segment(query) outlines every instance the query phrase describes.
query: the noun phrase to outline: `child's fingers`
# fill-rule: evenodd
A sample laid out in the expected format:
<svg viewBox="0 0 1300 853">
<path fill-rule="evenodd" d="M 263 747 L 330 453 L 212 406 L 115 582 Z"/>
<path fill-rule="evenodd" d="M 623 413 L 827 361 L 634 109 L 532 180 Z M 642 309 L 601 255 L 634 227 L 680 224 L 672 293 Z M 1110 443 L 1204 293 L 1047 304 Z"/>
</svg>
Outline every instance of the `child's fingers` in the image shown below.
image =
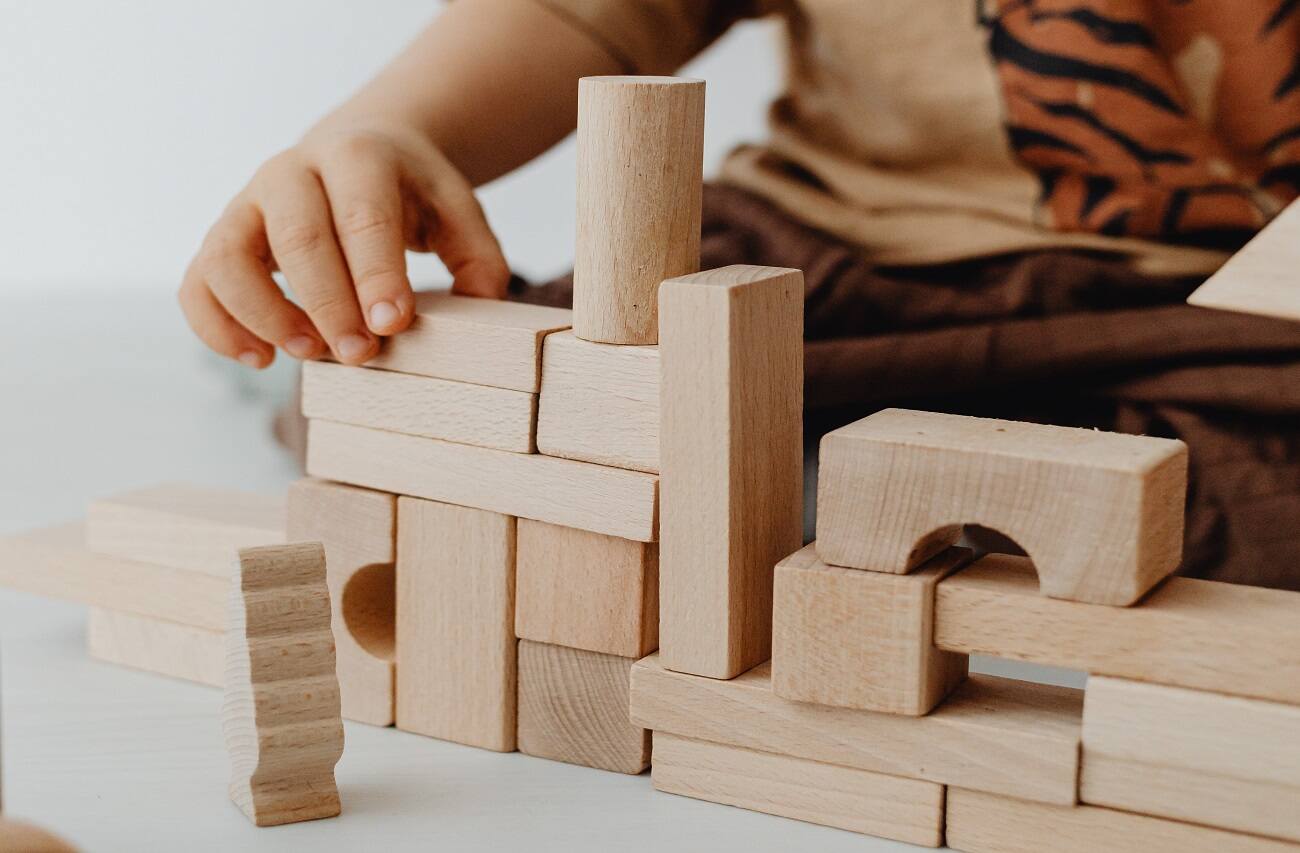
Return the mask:
<svg viewBox="0 0 1300 853">
<path fill-rule="evenodd" d="M 218 302 L 192 266 L 187 273 L 178 294 L 178 301 L 189 325 L 195 334 L 213 351 L 256 369 L 264 368 L 274 360 L 274 348 L 250 332 L 233 319 Z"/>
<path fill-rule="evenodd" d="M 510 276 L 509 268 L 497 240 L 469 183 L 457 170 L 447 164 L 438 173 L 431 200 L 437 217 L 436 228 L 431 242 L 434 249 L 453 276 L 453 292 L 491 298 L 501 298 L 505 296 Z"/>
</svg>

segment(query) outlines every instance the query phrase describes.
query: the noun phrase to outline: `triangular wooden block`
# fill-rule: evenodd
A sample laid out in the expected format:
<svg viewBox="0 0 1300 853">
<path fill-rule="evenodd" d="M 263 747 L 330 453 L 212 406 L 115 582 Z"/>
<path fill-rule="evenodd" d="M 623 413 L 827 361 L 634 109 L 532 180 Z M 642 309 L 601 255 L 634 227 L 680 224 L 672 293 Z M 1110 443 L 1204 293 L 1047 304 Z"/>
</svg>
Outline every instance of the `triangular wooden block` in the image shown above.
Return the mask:
<svg viewBox="0 0 1300 853">
<path fill-rule="evenodd" d="M 1187 299 L 1189 304 L 1203 307 L 1270 316 L 1300 321 L 1300 201 L 1292 204 Z"/>
</svg>

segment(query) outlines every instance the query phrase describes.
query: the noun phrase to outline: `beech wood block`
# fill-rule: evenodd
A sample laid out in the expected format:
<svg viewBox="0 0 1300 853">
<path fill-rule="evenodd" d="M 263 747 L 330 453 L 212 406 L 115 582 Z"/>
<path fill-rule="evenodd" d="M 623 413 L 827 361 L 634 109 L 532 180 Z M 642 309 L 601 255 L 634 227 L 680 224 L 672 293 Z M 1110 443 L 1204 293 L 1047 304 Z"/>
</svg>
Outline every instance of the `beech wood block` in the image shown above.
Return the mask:
<svg viewBox="0 0 1300 853">
<path fill-rule="evenodd" d="M 945 650 L 969 654 L 982 654 L 1146 681 L 1300 704 L 1300 593 L 1172 577 L 1137 605 L 1121 609 L 1048 599 L 1038 595 L 1033 565 L 1023 557 L 990 555 L 937 585 L 935 609 L 935 644 Z"/>
<path fill-rule="evenodd" d="M 657 731 L 654 736 L 653 784 L 660 791 L 929 847 L 939 847 L 943 844 L 944 790 L 942 785 L 749 749 L 697 740 Z"/>
<path fill-rule="evenodd" d="M 1232 311 L 1271 316 L 1300 321 L 1300 203 L 1293 202 L 1188 298 L 1188 304 Z"/>
<path fill-rule="evenodd" d="M 228 579 L 233 555 L 238 548 L 284 543 L 285 539 L 285 511 L 282 497 L 182 484 L 164 484 L 121 494 L 91 503 L 86 522 L 86 544 L 90 551 L 181 569 L 196 570 Z"/>
<path fill-rule="evenodd" d="M 287 532 L 294 541 L 320 541 L 327 554 L 327 577 L 332 605 L 332 627 L 336 640 L 338 673 L 344 718 L 386 727 L 394 723 L 395 681 L 396 583 L 395 579 L 396 497 L 390 494 L 320 480 L 302 479 L 289 486 Z"/>
<path fill-rule="evenodd" d="M 87 625 L 87 644 L 90 657 L 105 662 L 217 687 L 224 685 L 225 667 L 225 638 L 222 632 L 129 613 L 90 607 Z"/>
<path fill-rule="evenodd" d="M 913 717 L 808 704 L 783 699 L 772 692 L 770 667 L 765 664 L 728 682 L 665 670 L 657 655 L 638 661 L 631 674 L 631 718 L 634 723 L 652 730 L 898 776 L 994 791 L 1012 796 L 1070 805 L 1077 802 L 1078 760 L 1083 691 L 981 675 L 973 675 L 929 716 Z"/>
<path fill-rule="evenodd" d="M 306 361 L 302 366 L 302 410 L 303 416 L 521 453 L 533 453 L 537 395 L 532 393 L 325 362 Z"/>
<path fill-rule="evenodd" d="M 1300 706 L 1284 704 L 1114 678 L 1090 677 L 1084 705 L 1081 799 L 1085 802 L 1300 842 Z"/>
<path fill-rule="evenodd" d="M 968 656 L 940 651 L 933 646 L 934 594 L 938 582 L 967 564 L 973 555 L 965 548 L 950 548 L 910 575 L 898 575 L 827 566 L 819 560 L 812 543 L 776 566 L 773 620 L 772 685 L 777 696 L 806 702 L 916 716 L 927 714 L 967 677 Z"/>
<path fill-rule="evenodd" d="M 584 340 L 618 344 L 646 345 L 657 343 L 656 293 L 661 280 L 698 271 L 701 221 L 705 86 L 702 80 L 668 77 L 583 77 L 578 88 L 577 168 L 577 233 L 574 274 L 574 332 Z"/>
<path fill-rule="evenodd" d="M 969 853 L 1099 853 L 1296 853 L 1296 845 L 1143 815 L 1090 806 L 1068 807 L 1013 799 L 989 793 L 952 787 L 947 789 L 946 835 L 949 847 Z"/>
<path fill-rule="evenodd" d="M 980 524 L 1014 539 L 1035 562 L 1044 595 L 1101 604 L 1130 605 L 1175 569 L 1181 559 L 1187 470 L 1187 447 L 1179 441 L 1086 430 L 889 408 L 826 435 L 821 442 L 817 526 L 818 554 L 830 565 L 906 574 L 958 539 L 965 524 Z"/>
<path fill-rule="evenodd" d="M 587 342 L 568 331 L 548 335 L 543 350 L 542 383 L 537 426 L 537 448 L 544 454 L 655 473 L 659 470 L 660 368 L 659 351 L 656 346 L 627 346 Z"/>
<path fill-rule="evenodd" d="M 653 475 L 535 454 L 520 454 L 323 421 L 310 422 L 307 469 L 310 475 L 388 492 L 490 511 L 641 541 L 653 541 L 657 538 L 658 478 Z"/>
<path fill-rule="evenodd" d="M 633 775 L 641 773 L 650 764 L 650 733 L 630 722 L 628 711 L 629 671 L 635 659 L 522 640 L 518 645 L 518 749 L 527 755 Z"/>
<path fill-rule="evenodd" d="M 76 848 L 45 830 L 32 824 L 0 816 L 0 853 L 76 853 Z"/>
<path fill-rule="evenodd" d="M 547 334 L 572 326 L 571 310 L 457 295 L 445 291 L 417 292 L 414 319 L 406 331 L 382 339 L 381 351 L 367 363 L 368 367 L 533 393 L 539 390 L 542 341 Z"/>
<path fill-rule="evenodd" d="M 337 816 L 341 811 L 333 769 L 343 753 L 344 739 L 326 573 L 326 552 L 318 542 L 240 549 L 230 602 L 223 728 L 232 766 L 230 797 L 257 826 L 268 826 Z"/>
<path fill-rule="evenodd" d="M 658 547 L 653 543 L 643 543 L 520 518 L 517 531 L 515 635 L 520 638 L 636 659 L 656 649 L 658 642 Z"/>
<path fill-rule="evenodd" d="M 403 497 L 398 499 L 396 726 L 402 730 L 498 751 L 514 751 L 516 743 L 516 641 L 513 633 L 516 526 L 514 518 L 471 508 Z"/>
<path fill-rule="evenodd" d="M 661 471 L 664 509 L 660 551 L 661 605 L 660 643 L 665 665 L 671 669 L 729 679 L 770 657 L 773 570 L 777 563 L 802 545 L 802 500 L 803 278 L 798 270 L 750 266 L 731 266 L 665 281 L 660 289 L 661 337 Z"/>
</svg>

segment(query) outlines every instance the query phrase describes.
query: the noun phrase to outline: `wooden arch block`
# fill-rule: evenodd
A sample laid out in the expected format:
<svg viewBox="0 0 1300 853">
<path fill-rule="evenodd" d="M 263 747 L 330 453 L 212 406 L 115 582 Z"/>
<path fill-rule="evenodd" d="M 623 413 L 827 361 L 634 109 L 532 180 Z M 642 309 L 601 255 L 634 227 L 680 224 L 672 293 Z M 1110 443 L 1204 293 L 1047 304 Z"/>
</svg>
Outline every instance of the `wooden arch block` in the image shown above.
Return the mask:
<svg viewBox="0 0 1300 853">
<path fill-rule="evenodd" d="M 1176 568 L 1181 558 L 1187 470 L 1187 447 L 1179 441 L 1078 429 L 889 408 L 826 435 L 821 444 L 817 554 L 828 564 L 883 572 L 908 573 L 957 540 L 965 523 L 986 526 L 1014 539 L 1028 553 L 1039 573 L 1041 593 L 1056 598 L 1110 605 L 1131 605 Z"/>
</svg>

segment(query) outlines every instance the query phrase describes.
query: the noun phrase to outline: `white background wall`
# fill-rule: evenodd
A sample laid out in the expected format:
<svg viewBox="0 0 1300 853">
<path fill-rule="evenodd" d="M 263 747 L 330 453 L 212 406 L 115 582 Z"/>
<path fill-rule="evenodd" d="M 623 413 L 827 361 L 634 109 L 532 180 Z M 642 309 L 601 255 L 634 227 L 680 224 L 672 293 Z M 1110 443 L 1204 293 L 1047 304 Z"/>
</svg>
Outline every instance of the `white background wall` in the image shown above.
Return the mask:
<svg viewBox="0 0 1300 853">
<path fill-rule="evenodd" d="M 21 291 L 95 287 L 170 291 L 210 222 L 263 159 L 293 142 L 303 130 L 385 62 L 442 6 L 431 0 L 389 0 L 373 4 L 342 0 L 225 0 L 215 3 L 138 0 L 121 4 L 92 0 L 0 0 L 0 296 Z M 514 267 L 534 279 L 561 273 L 572 263 L 574 162 L 571 139 L 545 157 L 483 189 L 484 203 Z M 735 143 L 761 137 L 765 105 L 778 88 L 772 26 L 753 22 L 739 27 L 684 71 L 708 80 L 706 168 L 711 170 Z M 426 282 L 444 278 L 440 268 L 426 259 L 412 264 L 413 278 Z"/>
</svg>

